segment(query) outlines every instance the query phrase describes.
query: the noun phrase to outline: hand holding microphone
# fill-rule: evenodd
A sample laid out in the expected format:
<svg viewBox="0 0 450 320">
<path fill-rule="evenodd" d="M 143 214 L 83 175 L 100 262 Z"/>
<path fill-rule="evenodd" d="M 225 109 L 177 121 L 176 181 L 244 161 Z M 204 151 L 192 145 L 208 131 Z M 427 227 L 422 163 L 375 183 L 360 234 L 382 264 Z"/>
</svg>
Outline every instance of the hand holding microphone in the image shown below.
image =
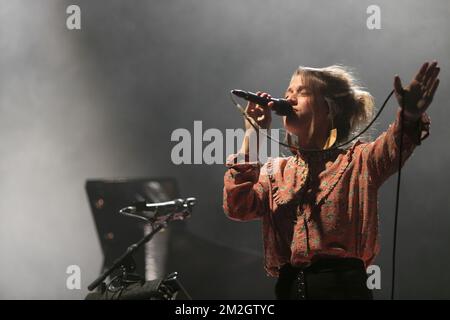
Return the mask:
<svg viewBox="0 0 450 320">
<path fill-rule="evenodd" d="M 254 101 L 248 101 L 247 105 L 245 110 L 248 116 L 254 120 L 262 129 L 266 129 L 270 128 L 271 123 L 272 119 L 271 112 L 271 107 L 273 107 L 273 102 L 269 102 L 266 104 L 262 104 L 264 103 L 259 104 Z M 268 93 L 258 91 L 256 94 L 257 97 L 266 98 L 272 98 Z M 247 119 L 245 122 L 245 130 L 252 128 Z"/>
<path fill-rule="evenodd" d="M 293 112 L 292 104 L 286 99 L 281 99 L 273 98 L 267 93 L 258 91 L 255 95 L 255 93 L 239 90 L 232 90 L 233 94 L 246 100 L 249 101 L 245 110 L 249 117 L 251 117 L 261 128 L 266 129 L 270 128 L 271 118 L 271 111 L 273 111 L 278 115 L 282 116 L 286 116 Z M 246 121 L 245 129 L 250 129 L 251 125 Z"/>
<path fill-rule="evenodd" d="M 241 90 L 232 90 L 231 93 L 248 101 L 245 111 L 246 115 L 245 120 L 245 125 L 246 133 L 239 153 L 248 155 L 250 150 L 250 139 L 256 128 L 255 123 L 262 129 L 269 129 L 272 120 L 271 111 L 273 111 L 278 115 L 283 116 L 287 116 L 294 113 L 294 110 L 292 106 L 292 100 L 272 98 L 268 93 L 258 91 L 256 94 L 254 93 Z M 249 121 L 249 117 L 254 122 L 252 126 Z"/>
</svg>

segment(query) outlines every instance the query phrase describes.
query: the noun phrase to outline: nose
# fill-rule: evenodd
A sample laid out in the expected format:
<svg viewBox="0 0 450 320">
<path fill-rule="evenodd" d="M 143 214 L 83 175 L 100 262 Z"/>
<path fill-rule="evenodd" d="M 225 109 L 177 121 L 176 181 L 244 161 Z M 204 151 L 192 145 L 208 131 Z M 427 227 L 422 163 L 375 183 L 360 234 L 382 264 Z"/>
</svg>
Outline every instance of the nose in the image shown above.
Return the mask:
<svg viewBox="0 0 450 320">
<path fill-rule="evenodd" d="M 293 106 L 297 105 L 297 103 L 298 103 L 296 98 L 294 97 L 287 97 L 286 100 Z"/>
</svg>

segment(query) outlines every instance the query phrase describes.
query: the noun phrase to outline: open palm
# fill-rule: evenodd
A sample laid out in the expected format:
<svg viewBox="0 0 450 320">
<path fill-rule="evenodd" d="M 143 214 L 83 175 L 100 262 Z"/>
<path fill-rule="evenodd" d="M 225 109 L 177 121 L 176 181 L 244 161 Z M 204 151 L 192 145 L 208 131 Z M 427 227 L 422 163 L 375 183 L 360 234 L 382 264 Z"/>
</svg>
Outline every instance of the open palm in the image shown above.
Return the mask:
<svg viewBox="0 0 450 320">
<path fill-rule="evenodd" d="M 439 79 L 437 77 L 441 69 L 437 65 L 437 61 L 435 61 L 429 65 L 428 61 L 424 63 L 410 83 L 405 87 L 403 87 L 399 76 L 395 75 L 394 83 L 395 95 L 400 106 L 405 108 L 405 115 L 411 119 L 418 119 L 424 113 L 431 103 L 439 83 Z"/>
</svg>

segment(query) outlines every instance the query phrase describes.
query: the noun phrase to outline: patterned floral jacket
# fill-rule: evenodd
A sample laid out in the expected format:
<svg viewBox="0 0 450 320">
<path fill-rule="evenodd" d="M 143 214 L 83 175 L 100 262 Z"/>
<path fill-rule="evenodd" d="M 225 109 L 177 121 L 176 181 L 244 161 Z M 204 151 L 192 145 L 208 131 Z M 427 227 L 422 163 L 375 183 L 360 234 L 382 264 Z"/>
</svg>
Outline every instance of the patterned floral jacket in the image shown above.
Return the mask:
<svg viewBox="0 0 450 320">
<path fill-rule="evenodd" d="M 223 208 L 228 217 L 234 220 L 244 221 L 262 219 L 262 224 L 266 272 L 272 276 L 277 276 L 279 268 L 288 262 L 296 266 L 308 264 L 316 258 L 325 256 L 356 257 L 362 259 L 368 267 L 379 251 L 377 201 L 378 190 L 384 181 L 398 170 L 399 163 L 400 121 L 400 112 L 398 112 L 395 122 L 373 142 L 363 143 L 359 140 L 346 150 L 338 149 L 321 152 L 303 152 L 291 157 L 279 158 L 270 158 L 263 166 L 259 163 L 241 163 L 237 161 L 239 155 L 231 155 L 227 161 L 227 170 L 224 177 L 224 189 Z M 425 113 L 418 123 L 404 126 L 402 164 L 408 159 L 417 145 L 428 136 L 430 120 Z"/>
</svg>

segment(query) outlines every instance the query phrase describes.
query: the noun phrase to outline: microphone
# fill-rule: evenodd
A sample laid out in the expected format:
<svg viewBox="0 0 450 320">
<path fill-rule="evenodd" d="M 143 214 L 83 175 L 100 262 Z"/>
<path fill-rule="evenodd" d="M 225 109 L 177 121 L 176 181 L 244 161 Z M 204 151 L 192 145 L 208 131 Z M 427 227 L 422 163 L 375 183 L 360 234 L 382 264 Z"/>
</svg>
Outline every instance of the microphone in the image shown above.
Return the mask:
<svg viewBox="0 0 450 320">
<path fill-rule="evenodd" d="M 291 104 L 285 99 L 275 98 L 261 97 L 254 93 L 246 91 L 236 89 L 231 91 L 235 95 L 246 100 L 260 105 L 267 106 L 269 102 L 274 102 L 274 106 L 272 108 L 277 115 L 283 116 L 287 116 L 292 113 L 293 113 L 293 109 Z"/>
<path fill-rule="evenodd" d="M 141 218 L 154 222 L 156 221 L 161 222 L 166 220 L 170 218 L 174 220 L 183 220 L 187 217 L 190 216 L 192 207 L 196 204 L 196 198 L 191 197 L 186 199 L 176 199 L 171 201 L 156 203 L 149 203 L 145 201 L 136 202 L 131 206 L 123 208 L 119 212 L 123 214 Z"/>
</svg>

